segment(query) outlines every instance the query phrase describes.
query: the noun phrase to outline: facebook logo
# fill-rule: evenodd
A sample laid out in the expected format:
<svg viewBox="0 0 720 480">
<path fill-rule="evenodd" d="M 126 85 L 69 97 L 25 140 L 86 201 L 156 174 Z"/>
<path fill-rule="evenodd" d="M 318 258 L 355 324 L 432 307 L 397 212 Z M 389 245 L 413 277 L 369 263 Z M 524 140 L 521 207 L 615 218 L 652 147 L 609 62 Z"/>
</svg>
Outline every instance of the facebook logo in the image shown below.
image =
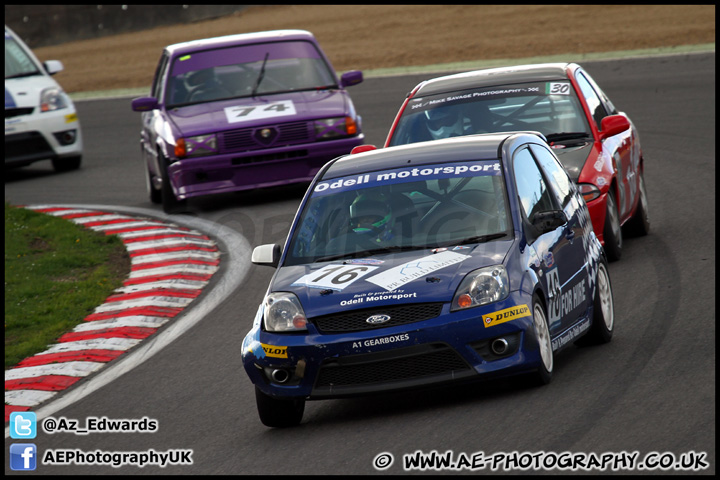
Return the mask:
<svg viewBox="0 0 720 480">
<path fill-rule="evenodd" d="M 20 439 L 30 439 L 35 438 L 37 433 L 36 426 L 36 414 L 32 412 L 13 412 L 10 416 L 9 422 L 11 438 Z"/>
<path fill-rule="evenodd" d="M 12 444 L 10 447 L 10 466 L 13 471 L 32 471 L 36 469 L 37 448 L 35 444 L 26 444 Z"/>
</svg>

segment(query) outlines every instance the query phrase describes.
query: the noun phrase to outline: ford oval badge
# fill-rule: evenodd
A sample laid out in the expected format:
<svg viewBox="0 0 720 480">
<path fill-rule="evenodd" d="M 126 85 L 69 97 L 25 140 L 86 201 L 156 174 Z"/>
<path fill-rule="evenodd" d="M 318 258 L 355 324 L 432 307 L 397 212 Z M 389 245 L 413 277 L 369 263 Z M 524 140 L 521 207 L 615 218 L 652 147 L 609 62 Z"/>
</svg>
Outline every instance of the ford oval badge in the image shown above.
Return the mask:
<svg viewBox="0 0 720 480">
<path fill-rule="evenodd" d="M 378 314 L 370 316 L 365 321 L 369 324 L 375 325 L 384 323 L 390 320 L 392 318 L 388 315 L 384 314 Z"/>
</svg>

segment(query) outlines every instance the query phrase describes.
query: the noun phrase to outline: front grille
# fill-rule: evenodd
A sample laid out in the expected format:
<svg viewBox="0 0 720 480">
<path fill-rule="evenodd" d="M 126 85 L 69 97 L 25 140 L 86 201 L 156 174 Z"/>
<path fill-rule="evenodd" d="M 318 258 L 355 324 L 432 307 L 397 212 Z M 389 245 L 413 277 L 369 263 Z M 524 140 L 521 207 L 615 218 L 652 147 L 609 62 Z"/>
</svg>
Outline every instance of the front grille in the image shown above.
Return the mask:
<svg viewBox="0 0 720 480">
<path fill-rule="evenodd" d="M 444 344 L 433 344 L 412 347 L 374 354 L 367 354 L 345 357 L 333 361 L 322 366 L 315 385 L 316 389 L 332 387 L 366 386 L 372 384 L 417 380 L 423 378 L 443 375 L 454 376 L 459 373 L 471 370 L 470 366 L 465 362 L 455 350 Z"/>
<path fill-rule="evenodd" d="M 5 164 L 12 161 L 31 160 L 35 160 L 54 157 L 55 153 L 52 148 L 45 139 L 39 132 L 23 132 L 23 133 L 8 135 L 5 136 Z"/>
<path fill-rule="evenodd" d="M 369 330 L 407 324 L 434 318 L 440 315 L 443 303 L 426 303 L 424 304 L 409 304 L 405 305 L 370 308 L 317 317 L 309 319 L 316 327 L 322 333 L 352 332 Z M 367 318 L 377 314 L 389 315 L 391 319 L 387 322 L 380 324 L 370 324 L 366 322 Z"/>
<path fill-rule="evenodd" d="M 282 152 L 267 154 L 252 155 L 241 157 L 236 157 L 231 160 L 232 165 L 244 165 L 256 163 L 261 163 L 279 160 L 288 160 L 290 159 L 307 157 L 309 152 L 305 149 L 297 150 Z"/>
<path fill-rule="evenodd" d="M 291 123 L 249 128 L 244 128 L 223 132 L 220 136 L 221 150 L 227 152 L 249 150 L 267 148 L 272 145 L 282 145 L 306 143 L 312 140 L 312 124 L 307 122 L 293 122 Z M 274 130 L 270 140 L 264 140 L 257 132 L 265 128 L 269 128 Z"/>
</svg>

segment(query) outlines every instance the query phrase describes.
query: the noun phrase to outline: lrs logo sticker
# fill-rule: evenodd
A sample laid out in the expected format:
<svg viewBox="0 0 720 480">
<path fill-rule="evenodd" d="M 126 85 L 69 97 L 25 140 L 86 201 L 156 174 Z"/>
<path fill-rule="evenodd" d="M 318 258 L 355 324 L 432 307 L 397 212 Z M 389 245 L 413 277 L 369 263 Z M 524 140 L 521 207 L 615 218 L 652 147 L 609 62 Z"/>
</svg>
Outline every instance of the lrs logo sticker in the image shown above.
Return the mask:
<svg viewBox="0 0 720 480">
<path fill-rule="evenodd" d="M 448 251 L 438 253 L 423 257 L 387 270 L 371 277 L 367 278 L 368 281 L 377 285 L 388 291 L 393 291 L 409 282 L 421 278 L 430 273 L 460 262 L 461 262 L 470 256 Z"/>
<path fill-rule="evenodd" d="M 528 305 L 522 305 L 498 311 L 483 316 L 483 323 L 486 328 L 492 326 L 509 321 L 528 316 L 530 316 L 530 311 Z"/>
<path fill-rule="evenodd" d="M 296 111 L 292 100 L 286 100 L 255 106 L 241 106 L 229 107 L 224 109 L 228 123 L 236 123 L 267 118 L 295 115 Z"/>
</svg>

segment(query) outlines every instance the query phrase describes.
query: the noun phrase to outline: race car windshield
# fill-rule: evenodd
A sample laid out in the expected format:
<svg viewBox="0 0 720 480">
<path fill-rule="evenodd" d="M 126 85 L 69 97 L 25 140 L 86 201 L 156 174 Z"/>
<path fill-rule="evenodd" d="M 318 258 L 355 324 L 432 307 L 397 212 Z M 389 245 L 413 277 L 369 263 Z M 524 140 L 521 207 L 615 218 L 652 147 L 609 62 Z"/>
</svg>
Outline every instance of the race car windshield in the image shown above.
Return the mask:
<svg viewBox="0 0 720 480">
<path fill-rule="evenodd" d="M 515 131 L 539 131 L 547 137 L 561 133 L 573 132 L 573 137 L 561 137 L 557 142 L 587 138 L 591 135 L 589 125 L 573 89 L 568 81 L 555 81 L 480 88 L 415 98 L 408 103 L 388 145 L 400 145 L 463 135 Z"/>
<path fill-rule="evenodd" d="M 165 91 L 168 107 L 172 107 L 233 98 L 267 95 L 297 91 L 326 89 L 330 86 L 337 87 L 337 82 L 333 73 L 317 49 L 312 43 L 304 41 L 287 41 L 247 45 L 200 51 L 178 57 L 174 60 Z"/>
<path fill-rule="evenodd" d="M 349 258 L 379 255 L 417 249 L 425 249 L 494 241 L 509 234 L 510 220 L 503 177 L 499 159 L 406 167 L 325 180 L 315 184 L 298 223 L 294 228 L 285 265 L 294 265 Z"/>
</svg>

